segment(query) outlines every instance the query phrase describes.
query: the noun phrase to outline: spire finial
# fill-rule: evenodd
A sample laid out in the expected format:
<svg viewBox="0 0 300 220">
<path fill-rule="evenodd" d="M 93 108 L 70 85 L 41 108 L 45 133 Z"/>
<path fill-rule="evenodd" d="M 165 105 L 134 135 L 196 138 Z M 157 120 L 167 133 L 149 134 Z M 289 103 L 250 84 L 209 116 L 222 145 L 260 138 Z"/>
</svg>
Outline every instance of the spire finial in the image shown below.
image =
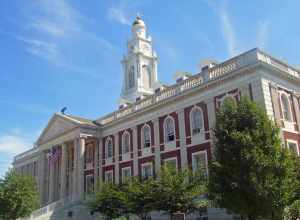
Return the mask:
<svg viewBox="0 0 300 220">
<path fill-rule="evenodd" d="M 141 13 L 139 12 L 137 12 L 136 19 L 141 20 Z"/>
</svg>

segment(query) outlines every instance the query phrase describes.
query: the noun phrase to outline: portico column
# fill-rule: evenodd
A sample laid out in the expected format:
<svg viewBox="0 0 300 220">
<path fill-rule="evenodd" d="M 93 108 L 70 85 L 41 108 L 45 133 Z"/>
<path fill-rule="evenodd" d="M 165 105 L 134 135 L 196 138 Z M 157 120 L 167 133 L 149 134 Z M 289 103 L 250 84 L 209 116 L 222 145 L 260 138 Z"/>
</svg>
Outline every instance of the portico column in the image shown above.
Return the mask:
<svg viewBox="0 0 300 220">
<path fill-rule="evenodd" d="M 44 205 L 46 201 L 45 200 L 46 184 L 45 186 L 46 171 L 47 159 L 47 155 L 45 151 L 42 151 L 39 156 L 38 165 L 38 170 L 39 188 L 38 186 L 40 197 L 41 205 Z"/>
<path fill-rule="evenodd" d="M 78 192 L 77 191 L 77 179 L 78 181 L 77 177 L 78 161 L 78 147 L 79 149 L 78 145 L 79 141 L 80 140 L 76 139 L 74 141 L 74 153 L 73 170 L 72 187 L 72 199 L 73 201 L 77 199 Z"/>
<path fill-rule="evenodd" d="M 78 172 L 77 179 L 76 179 L 78 183 L 78 193 L 79 199 L 84 199 L 84 191 L 85 193 L 84 184 L 85 180 L 84 171 L 84 162 L 85 144 L 85 140 L 84 138 L 80 138 L 79 140 L 78 151 Z"/>
<path fill-rule="evenodd" d="M 160 133 L 159 128 L 159 121 L 157 117 L 156 119 L 152 120 L 154 128 L 154 135 L 155 151 L 155 172 L 156 174 L 160 171 L 161 165 L 160 147 L 160 143 L 159 136 L 160 138 L 159 131 Z"/>
<path fill-rule="evenodd" d="M 66 177 L 67 161 L 67 147 L 66 143 L 63 143 L 61 146 L 61 182 L 60 195 L 60 199 L 64 198 L 66 194 Z"/>
<path fill-rule="evenodd" d="M 55 168 L 52 162 L 50 160 L 49 165 L 50 172 L 49 179 L 49 198 L 48 202 L 50 203 L 54 201 L 54 168 Z"/>
</svg>

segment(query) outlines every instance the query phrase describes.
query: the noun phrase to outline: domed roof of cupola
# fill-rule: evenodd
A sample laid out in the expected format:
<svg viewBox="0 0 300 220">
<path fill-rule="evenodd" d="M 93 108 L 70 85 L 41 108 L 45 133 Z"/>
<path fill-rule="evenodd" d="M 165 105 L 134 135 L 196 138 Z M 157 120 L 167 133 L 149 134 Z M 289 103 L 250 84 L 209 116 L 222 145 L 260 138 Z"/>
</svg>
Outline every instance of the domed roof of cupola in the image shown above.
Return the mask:
<svg viewBox="0 0 300 220">
<path fill-rule="evenodd" d="M 141 18 L 140 15 L 137 15 L 136 19 L 135 20 L 132 25 L 135 26 L 145 27 L 145 23 L 144 22 Z"/>
</svg>

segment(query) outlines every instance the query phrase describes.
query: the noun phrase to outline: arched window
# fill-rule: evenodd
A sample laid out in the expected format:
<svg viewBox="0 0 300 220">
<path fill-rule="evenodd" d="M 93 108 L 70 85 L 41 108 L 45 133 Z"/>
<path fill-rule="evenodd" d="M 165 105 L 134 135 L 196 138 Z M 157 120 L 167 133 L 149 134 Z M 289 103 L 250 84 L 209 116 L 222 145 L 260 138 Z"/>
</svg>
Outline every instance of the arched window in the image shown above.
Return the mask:
<svg viewBox="0 0 300 220">
<path fill-rule="evenodd" d="M 111 158 L 113 155 L 113 146 L 112 139 L 110 138 L 108 138 L 106 142 L 106 158 Z"/>
<path fill-rule="evenodd" d="M 122 137 L 122 153 L 125 154 L 129 152 L 130 150 L 130 134 L 127 132 L 125 132 Z"/>
<path fill-rule="evenodd" d="M 144 127 L 142 129 L 142 146 L 145 148 L 147 148 L 151 146 L 151 131 L 149 125 L 144 125 Z"/>
<path fill-rule="evenodd" d="M 130 88 L 134 87 L 135 81 L 134 70 L 134 66 L 131 66 L 129 70 L 128 81 L 128 88 Z"/>
<path fill-rule="evenodd" d="M 165 142 L 170 142 L 175 140 L 175 131 L 174 120 L 170 117 L 168 117 L 165 121 L 164 127 L 165 137 Z"/>
<path fill-rule="evenodd" d="M 203 129 L 203 115 L 201 109 L 197 107 L 193 108 L 190 114 L 190 118 L 191 128 L 192 135 L 200 134 L 200 133 Z"/>
<path fill-rule="evenodd" d="M 281 96 L 282 111 L 284 120 L 289 121 L 291 121 L 291 117 L 290 104 L 288 98 L 288 96 L 286 94 L 282 93 Z"/>
</svg>

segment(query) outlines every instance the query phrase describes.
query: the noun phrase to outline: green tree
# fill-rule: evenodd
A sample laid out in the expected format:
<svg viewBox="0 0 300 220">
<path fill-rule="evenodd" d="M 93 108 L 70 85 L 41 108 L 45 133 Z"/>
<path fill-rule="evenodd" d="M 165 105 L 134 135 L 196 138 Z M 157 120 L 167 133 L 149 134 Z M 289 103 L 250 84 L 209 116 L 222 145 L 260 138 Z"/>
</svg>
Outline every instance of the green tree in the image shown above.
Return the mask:
<svg viewBox="0 0 300 220">
<path fill-rule="evenodd" d="M 285 214 L 284 219 L 287 220 L 296 220 L 300 218 L 300 200 L 297 200 L 293 202 L 292 205 L 291 205 L 285 209 Z"/>
<path fill-rule="evenodd" d="M 157 180 L 157 185 L 155 195 L 156 202 L 155 205 L 156 209 L 163 211 L 169 214 L 173 218 L 174 213 L 182 213 L 187 214 L 198 209 L 201 206 L 203 206 L 203 203 L 199 203 L 199 198 L 206 194 L 206 181 L 202 171 L 198 173 L 193 173 L 188 170 L 181 170 L 177 171 L 176 169 L 169 167 L 163 167 Z"/>
<path fill-rule="evenodd" d="M 98 212 L 103 215 L 109 220 L 120 217 L 127 213 L 128 212 L 127 207 L 127 198 L 125 193 L 121 190 L 120 186 L 113 183 L 103 183 L 98 186 L 96 191 L 95 198 L 88 203 L 90 204 L 88 204 L 90 208 L 93 212 Z"/>
<path fill-rule="evenodd" d="M 38 208 L 39 204 L 38 194 L 36 184 L 34 178 L 30 176 L 26 176 L 22 175 L 11 169 L 5 175 L 4 179 L 0 179 L 0 219 L 7 219 L 12 220 L 29 216 L 31 212 Z"/>
<path fill-rule="evenodd" d="M 210 164 L 209 181 L 209 190 L 211 198 L 220 206 L 251 220 L 261 218 L 282 219 L 283 209 L 295 199 L 297 188 L 299 191 L 299 183 L 297 167 L 299 159 L 290 154 L 286 149 L 282 148 L 279 134 L 279 130 L 267 116 L 265 110 L 253 102 L 246 98 L 242 98 L 242 100 L 236 104 L 233 100 L 226 100 L 217 113 L 215 133 L 216 141 L 214 158 Z"/>
<path fill-rule="evenodd" d="M 128 180 L 122 187 L 123 191 L 126 193 L 127 199 L 127 205 L 130 213 L 136 215 L 140 217 L 140 219 L 144 220 L 148 217 L 147 216 L 151 211 L 155 210 L 154 206 L 155 200 L 156 202 L 155 194 L 155 190 L 157 186 L 157 182 L 152 178 L 147 179 L 142 181 L 138 178 L 136 177 L 132 177 L 134 178 Z"/>
</svg>

